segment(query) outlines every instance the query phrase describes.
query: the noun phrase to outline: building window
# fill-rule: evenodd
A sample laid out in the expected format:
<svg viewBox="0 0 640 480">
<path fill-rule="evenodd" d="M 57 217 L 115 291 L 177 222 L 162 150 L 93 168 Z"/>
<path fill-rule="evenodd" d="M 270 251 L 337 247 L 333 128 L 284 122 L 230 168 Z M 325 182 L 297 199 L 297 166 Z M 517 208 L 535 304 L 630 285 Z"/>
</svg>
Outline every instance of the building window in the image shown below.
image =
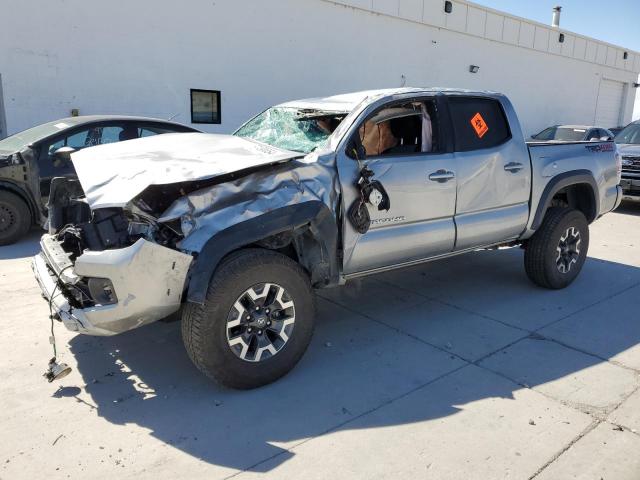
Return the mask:
<svg viewBox="0 0 640 480">
<path fill-rule="evenodd" d="M 191 122 L 197 124 L 221 124 L 221 91 L 209 90 L 191 89 Z"/>
</svg>

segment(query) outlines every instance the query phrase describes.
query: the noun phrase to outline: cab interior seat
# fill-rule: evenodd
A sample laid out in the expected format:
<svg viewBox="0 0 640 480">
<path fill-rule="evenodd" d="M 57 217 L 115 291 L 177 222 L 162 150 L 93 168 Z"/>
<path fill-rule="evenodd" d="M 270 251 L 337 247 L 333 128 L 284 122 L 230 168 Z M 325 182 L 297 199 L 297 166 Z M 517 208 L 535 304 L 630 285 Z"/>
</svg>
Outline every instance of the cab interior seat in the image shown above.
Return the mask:
<svg viewBox="0 0 640 480">
<path fill-rule="evenodd" d="M 421 152 L 422 140 L 422 129 L 421 118 L 418 114 L 394 119 L 390 121 L 390 125 L 391 131 L 398 141 L 397 145 L 387 150 L 384 154 L 402 154 L 417 153 Z"/>
</svg>

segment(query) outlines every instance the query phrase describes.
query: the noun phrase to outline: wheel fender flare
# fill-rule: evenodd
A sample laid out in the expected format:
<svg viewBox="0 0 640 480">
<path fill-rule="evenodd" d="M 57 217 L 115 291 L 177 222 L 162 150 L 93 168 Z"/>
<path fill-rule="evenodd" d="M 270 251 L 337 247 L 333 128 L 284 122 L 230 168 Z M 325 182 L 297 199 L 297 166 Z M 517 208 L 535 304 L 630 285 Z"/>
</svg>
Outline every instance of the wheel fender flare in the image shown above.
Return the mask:
<svg viewBox="0 0 640 480">
<path fill-rule="evenodd" d="M 306 225 L 310 225 L 316 239 L 328 253 L 329 267 L 329 283 L 338 282 L 338 269 L 337 254 L 338 230 L 335 217 L 327 206 L 322 201 L 309 201 L 276 209 L 249 220 L 234 225 L 217 233 L 208 240 L 200 251 L 190 271 L 187 293 L 187 302 L 203 304 L 205 300 L 208 287 L 211 279 L 221 260 L 230 253 L 241 248 L 255 243 L 276 234 L 297 229 Z"/>
<path fill-rule="evenodd" d="M 531 227 L 533 230 L 537 230 L 541 225 L 547 211 L 550 207 L 553 197 L 562 189 L 572 185 L 585 184 L 590 186 L 594 208 L 594 219 L 599 217 L 599 191 L 597 183 L 592 173 L 588 170 L 574 170 L 567 172 L 561 173 L 550 180 L 544 190 L 539 201 Z"/>
</svg>

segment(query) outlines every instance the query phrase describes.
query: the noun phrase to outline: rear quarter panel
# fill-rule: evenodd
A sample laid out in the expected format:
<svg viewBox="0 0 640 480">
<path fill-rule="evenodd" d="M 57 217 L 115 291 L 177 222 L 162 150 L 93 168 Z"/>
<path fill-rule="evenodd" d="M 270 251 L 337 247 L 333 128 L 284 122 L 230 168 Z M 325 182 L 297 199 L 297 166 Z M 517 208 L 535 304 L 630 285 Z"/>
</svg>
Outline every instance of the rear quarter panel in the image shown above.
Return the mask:
<svg viewBox="0 0 640 480">
<path fill-rule="evenodd" d="M 534 232 L 532 225 L 546 187 L 555 178 L 562 174 L 570 172 L 587 171 L 591 174 L 597 186 L 596 199 L 597 217 L 612 210 L 615 206 L 618 193 L 617 188 L 618 183 L 617 168 L 615 157 L 616 147 L 613 142 L 577 142 L 575 143 L 558 144 L 528 143 L 532 166 L 532 190 L 530 216 L 527 228 L 522 238 L 529 238 Z"/>
</svg>

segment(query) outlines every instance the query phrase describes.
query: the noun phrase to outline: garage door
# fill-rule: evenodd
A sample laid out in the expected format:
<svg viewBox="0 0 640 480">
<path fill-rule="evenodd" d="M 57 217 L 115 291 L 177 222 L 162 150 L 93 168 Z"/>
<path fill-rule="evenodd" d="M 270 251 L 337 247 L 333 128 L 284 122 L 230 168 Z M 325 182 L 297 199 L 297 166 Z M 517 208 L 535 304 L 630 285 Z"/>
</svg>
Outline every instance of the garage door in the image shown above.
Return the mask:
<svg viewBox="0 0 640 480">
<path fill-rule="evenodd" d="M 617 127 L 621 124 L 622 109 L 624 96 L 625 87 L 625 83 L 610 80 L 602 79 L 598 97 L 596 114 L 595 125 L 607 128 Z"/>
</svg>

